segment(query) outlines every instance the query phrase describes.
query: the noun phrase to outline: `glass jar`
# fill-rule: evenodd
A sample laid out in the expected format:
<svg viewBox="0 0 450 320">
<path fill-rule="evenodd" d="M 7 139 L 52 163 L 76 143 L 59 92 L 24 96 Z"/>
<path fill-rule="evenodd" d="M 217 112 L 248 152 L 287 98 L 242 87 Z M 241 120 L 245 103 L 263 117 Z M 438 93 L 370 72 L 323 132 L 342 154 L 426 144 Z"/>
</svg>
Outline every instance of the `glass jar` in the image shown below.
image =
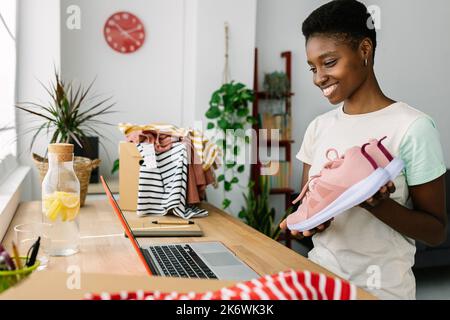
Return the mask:
<svg viewBox="0 0 450 320">
<path fill-rule="evenodd" d="M 77 253 L 79 249 L 79 220 L 78 216 L 80 208 L 80 184 L 73 167 L 73 161 L 74 157 L 73 152 L 74 146 L 71 144 L 50 144 L 48 148 L 48 159 L 49 167 L 42 183 L 42 204 L 43 222 L 50 226 L 46 230 L 46 235 L 50 240 L 50 245 L 47 250 L 49 255 L 54 256 L 67 256 Z"/>
</svg>

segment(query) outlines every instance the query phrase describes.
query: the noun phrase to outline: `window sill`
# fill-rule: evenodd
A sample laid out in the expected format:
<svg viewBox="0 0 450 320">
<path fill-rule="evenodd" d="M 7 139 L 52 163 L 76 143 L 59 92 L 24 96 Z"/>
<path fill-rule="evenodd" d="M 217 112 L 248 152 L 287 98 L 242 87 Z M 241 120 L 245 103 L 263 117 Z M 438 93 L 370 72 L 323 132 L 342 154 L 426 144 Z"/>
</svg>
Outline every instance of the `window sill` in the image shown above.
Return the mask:
<svg viewBox="0 0 450 320">
<path fill-rule="evenodd" d="M 4 178 L 0 180 L 0 239 L 4 239 L 3 238 L 13 218 L 17 208 L 21 200 L 23 183 L 27 177 L 30 171 L 30 167 L 22 166 L 15 166 L 15 168 L 10 168 L 13 170 L 8 170 L 9 174 L 7 174 Z M 0 174 L 5 173 L 5 170 L 3 170 Z M 4 167 L 0 169 L 4 169 Z"/>
</svg>

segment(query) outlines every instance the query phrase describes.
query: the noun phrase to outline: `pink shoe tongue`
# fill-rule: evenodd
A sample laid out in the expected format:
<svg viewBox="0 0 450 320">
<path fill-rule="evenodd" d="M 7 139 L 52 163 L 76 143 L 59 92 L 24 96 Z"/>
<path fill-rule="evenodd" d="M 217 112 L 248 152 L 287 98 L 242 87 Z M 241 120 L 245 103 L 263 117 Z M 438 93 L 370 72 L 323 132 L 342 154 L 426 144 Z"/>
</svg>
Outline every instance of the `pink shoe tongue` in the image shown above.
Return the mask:
<svg viewBox="0 0 450 320">
<path fill-rule="evenodd" d="M 335 160 L 329 163 L 326 167 L 329 169 L 334 169 L 339 167 L 343 164 L 344 160 L 345 159 L 342 158 Z"/>
<path fill-rule="evenodd" d="M 361 148 L 357 146 L 356 146 L 349 148 L 345 153 L 345 157 L 347 158 L 351 158 L 353 156 L 358 153 L 361 153 Z"/>
</svg>

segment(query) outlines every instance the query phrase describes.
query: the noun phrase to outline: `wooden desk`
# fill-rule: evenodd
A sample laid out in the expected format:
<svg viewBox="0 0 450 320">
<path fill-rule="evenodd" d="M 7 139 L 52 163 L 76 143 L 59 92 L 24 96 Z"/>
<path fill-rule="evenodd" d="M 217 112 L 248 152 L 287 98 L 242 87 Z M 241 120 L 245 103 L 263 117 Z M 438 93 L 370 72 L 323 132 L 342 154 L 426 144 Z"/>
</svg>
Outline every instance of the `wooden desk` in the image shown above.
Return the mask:
<svg viewBox="0 0 450 320">
<path fill-rule="evenodd" d="M 87 194 L 90 195 L 96 195 L 100 194 L 103 195 L 105 194 L 102 183 L 100 182 L 96 183 L 91 183 L 89 184 Z M 119 193 L 119 180 L 117 178 L 109 180 L 108 181 L 108 185 L 110 188 L 112 193 L 114 194 Z"/>
<path fill-rule="evenodd" d="M 49 265 L 46 272 L 53 272 L 66 273 L 68 266 L 78 266 L 83 274 L 100 273 L 104 276 L 114 274 L 138 277 L 145 278 L 146 272 L 130 243 L 123 235 L 123 229 L 107 200 L 87 202 L 80 212 L 80 228 L 81 232 L 80 253 L 69 257 L 51 257 Z M 319 266 L 281 244 L 256 231 L 236 218 L 208 204 L 200 205 L 209 211 L 209 217 L 195 219 L 204 231 L 204 237 L 162 238 L 139 238 L 140 244 L 199 241 L 220 241 L 259 274 L 271 274 L 290 269 L 320 272 L 334 276 L 331 272 Z M 5 237 L 3 243 L 8 248 L 14 238 L 13 227 L 18 224 L 29 222 L 37 222 L 41 220 L 40 202 L 27 202 L 20 205 Z M 197 283 L 231 284 L 231 281 L 219 282 L 215 280 L 194 280 L 186 279 L 189 288 L 195 288 Z M 173 278 L 155 277 L 160 285 L 158 289 L 163 290 L 165 282 L 173 285 Z M 372 295 L 358 288 L 358 299 L 375 299 Z M 138 218 L 134 212 L 124 212 L 128 219 L 155 219 L 152 217 Z M 217 285 L 210 285 L 213 290 Z"/>
</svg>

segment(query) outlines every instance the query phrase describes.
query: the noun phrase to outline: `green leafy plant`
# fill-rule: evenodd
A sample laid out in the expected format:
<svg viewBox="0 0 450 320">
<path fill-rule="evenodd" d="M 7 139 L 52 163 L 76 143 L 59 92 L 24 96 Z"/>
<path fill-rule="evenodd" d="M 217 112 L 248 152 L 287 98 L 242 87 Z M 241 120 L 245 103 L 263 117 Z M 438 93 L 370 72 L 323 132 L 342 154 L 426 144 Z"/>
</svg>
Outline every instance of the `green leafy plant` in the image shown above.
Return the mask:
<svg viewBox="0 0 450 320">
<path fill-rule="evenodd" d="M 218 90 L 213 93 L 209 104 L 210 106 L 205 115 L 209 120 L 207 125 L 207 129 L 215 129 L 219 133 L 214 136 L 219 137 L 216 142 L 222 151 L 224 170 L 223 174 L 218 176 L 218 182 L 223 183 L 224 193 L 229 192 L 234 188 L 232 187 L 240 182 L 237 173 L 244 172 L 245 166 L 234 161 L 227 161 L 229 152 L 234 156 L 238 156 L 240 152 L 239 143 L 243 141 L 246 143 L 250 143 L 250 137 L 242 133 L 248 126 L 254 124 L 256 120 L 250 113 L 249 105 L 254 99 L 253 91 L 247 88 L 244 84 L 232 81 L 223 85 Z M 230 206 L 231 200 L 225 197 L 221 206 L 225 209 Z M 229 140 L 233 143 L 228 144 Z"/>
<path fill-rule="evenodd" d="M 278 224 L 293 210 L 290 207 L 279 222 L 275 222 L 275 208 L 269 208 L 269 201 L 270 189 L 268 176 L 260 176 L 260 193 L 255 195 L 254 186 L 254 181 L 250 181 L 248 185 L 248 193 L 243 195 L 245 202 L 245 207 L 243 207 L 239 213 L 239 218 L 243 219 L 248 225 L 275 240 L 279 237 L 281 230 Z"/>
<path fill-rule="evenodd" d="M 113 166 L 111 170 L 111 174 L 115 174 L 118 170 L 119 172 L 119 159 L 116 159 L 113 164 Z"/>
<path fill-rule="evenodd" d="M 286 97 L 290 90 L 290 82 L 285 72 L 276 71 L 268 74 L 265 74 L 263 86 L 269 97 L 269 98 L 278 100 L 283 99 Z"/>
<path fill-rule="evenodd" d="M 29 132 L 34 132 L 30 145 L 31 152 L 36 140 L 40 133 L 46 132 L 47 136 L 51 133 L 50 143 L 75 143 L 82 147 L 88 135 L 97 135 L 98 137 L 105 138 L 98 130 L 97 125 L 112 125 L 99 119 L 100 117 L 113 112 L 111 109 L 116 103 L 111 103 L 112 96 L 98 101 L 98 96 L 92 97 L 89 94 L 96 79 L 94 79 L 85 90 L 81 85 L 75 86 L 71 83 L 66 84 L 61 78 L 59 74 L 55 71 L 55 80 L 47 87 L 41 82 L 41 84 L 52 99 L 48 104 L 42 104 L 30 102 L 19 103 L 16 107 L 21 110 L 38 117 L 45 122 L 36 127 L 31 128 Z"/>
</svg>

